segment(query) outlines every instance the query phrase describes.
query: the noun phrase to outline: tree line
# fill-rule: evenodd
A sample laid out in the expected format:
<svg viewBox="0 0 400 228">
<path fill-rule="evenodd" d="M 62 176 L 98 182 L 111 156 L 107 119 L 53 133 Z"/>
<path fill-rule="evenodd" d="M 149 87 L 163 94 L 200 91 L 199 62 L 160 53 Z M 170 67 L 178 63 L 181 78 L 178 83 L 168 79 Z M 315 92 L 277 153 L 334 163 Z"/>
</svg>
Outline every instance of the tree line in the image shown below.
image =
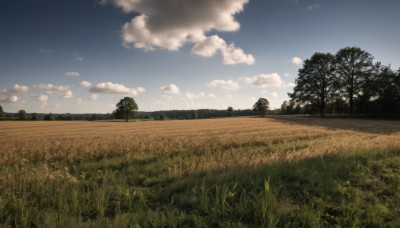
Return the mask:
<svg viewBox="0 0 400 228">
<path fill-rule="evenodd" d="M 303 67 L 299 69 L 293 92 L 288 94 L 291 100 L 282 104 L 281 113 L 286 114 L 305 113 L 310 114 L 318 112 L 321 116 L 327 113 L 340 114 L 362 114 L 370 116 L 383 117 L 400 117 L 400 70 L 394 71 L 389 64 L 387 67 L 379 62 L 374 62 L 374 57 L 368 52 L 357 47 L 347 47 L 339 50 L 335 55 L 328 53 L 314 53 L 311 58 L 304 61 Z"/>
</svg>

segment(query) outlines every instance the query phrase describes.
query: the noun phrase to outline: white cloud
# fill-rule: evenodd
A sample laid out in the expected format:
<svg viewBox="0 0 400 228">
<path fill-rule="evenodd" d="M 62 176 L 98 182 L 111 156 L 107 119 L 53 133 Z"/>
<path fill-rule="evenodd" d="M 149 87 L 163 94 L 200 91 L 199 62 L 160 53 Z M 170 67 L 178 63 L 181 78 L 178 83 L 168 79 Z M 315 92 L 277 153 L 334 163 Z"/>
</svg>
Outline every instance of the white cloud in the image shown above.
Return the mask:
<svg viewBox="0 0 400 228">
<path fill-rule="evenodd" d="M 273 98 L 277 98 L 280 96 L 275 92 L 274 92 L 269 95 Z"/>
<path fill-rule="evenodd" d="M 0 93 L 0 100 L 1 102 L 10 103 L 16 103 L 20 100 L 17 96 L 13 95 L 12 96 L 2 95 Z"/>
<path fill-rule="evenodd" d="M 92 85 L 92 83 L 88 81 L 81 81 L 79 84 L 80 87 L 85 88 L 90 88 Z"/>
<path fill-rule="evenodd" d="M 33 86 L 35 89 L 42 90 L 46 91 L 50 93 L 54 92 L 63 93 L 67 93 L 65 92 L 69 91 L 69 86 L 59 86 L 51 84 L 38 84 Z"/>
<path fill-rule="evenodd" d="M 37 101 L 42 102 L 47 102 L 48 100 L 48 96 L 46 95 L 41 94 L 38 94 L 34 95 L 34 97 Z"/>
<path fill-rule="evenodd" d="M 75 104 L 80 105 L 85 105 L 86 103 L 84 100 L 80 99 L 76 99 L 75 102 Z"/>
<path fill-rule="evenodd" d="M 288 73 L 284 73 L 285 78 L 286 77 L 288 77 L 292 74 Z"/>
<path fill-rule="evenodd" d="M 293 57 L 291 60 L 292 63 L 296 65 L 300 65 L 303 64 L 303 60 L 301 58 L 297 57 Z"/>
<path fill-rule="evenodd" d="M 174 51 L 179 49 L 186 44 L 193 44 L 192 53 L 204 57 L 210 57 L 214 55 L 219 51 L 222 55 L 224 64 L 236 64 L 240 63 L 253 64 L 255 60 L 253 56 L 249 54 L 245 54 L 242 49 L 236 47 L 232 44 L 228 44 L 221 38 L 216 35 L 205 36 L 212 31 L 229 32 L 238 31 L 240 28 L 240 23 L 235 19 L 234 15 L 242 11 L 249 0 L 221 0 L 217 1 L 213 0 L 164 0 L 161 2 L 158 0 L 101 0 L 103 4 L 111 3 L 118 7 L 122 8 L 125 13 L 140 13 L 130 21 L 124 24 L 122 31 L 122 38 L 125 45 L 149 51 L 159 48 Z"/>
<path fill-rule="evenodd" d="M 249 77 L 245 79 L 247 84 L 258 87 L 278 87 L 282 85 L 282 81 L 280 77 L 277 73 L 274 73 L 270 74 L 262 74 L 257 76 Z"/>
<path fill-rule="evenodd" d="M 71 90 L 67 91 L 62 97 L 64 99 L 68 99 L 73 97 L 73 94 Z"/>
<path fill-rule="evenodd" d="M 192 53 L 205 57 L 210 57 L 214 55 L 218 51 L 220 51 L 223 58 L 223 63 L 227 65 L 233 65 L 243 63 L 250 65 L 254 64 L 255 60 L 251 54 L 245 54 L 241 48 L 238 48 L 233 44 L 228 45 L 225 41 L 216 35 L 208 37 L 204 37 L 195 43 L 192 49 Z"/>
<path fill-rule="evenodd" d="M 311 5 L 306 8 L 307 11 L 311 11 L 319 9 L 320 5 L 321 4 L 313 4 Z"/>
<path fill-rule="evenodd" d="M 91 97 L 90 95 L 89 100 L 97 100 L 99 96 L 98 94 L 91 94 Z"/>
<path fill-rule="evenodd" d="M 235 90 L 240 88 L 239 84 L 237 82 L 230 80 L 213 80 L 206 85 L 209 87 L 216 88 L 220 88 L 230 90 Z"/>
<path fill-rule="evenodd" d="M 186 98 L 190 99 L 194 99 L 205 98 L 206 96 L 207 95 L 203 92 L 201 92 L 197 94 L 192 93 L 188 92 L 186 92 Z"/>
<path fill-rule="evenodd" d="M 174 84 L 169 84 L 171 85 L 161 86 L 160 89 L 163 94 L 180 94 L 180 89 Z"/>
<path fill-rule="evenodd" d="M 18 93 L 24 93 L 28 92 L 29 89 L 28 86 L 16 84 L 12 87 L 4 90 L 0 90 L 0 94 L 7 95 Z"/>
<path fill-rule="evenodd" d="M 100 83 L 90 89 L 90 92 L 95 93 L 101 93 L 118 94 L 122 94 L 137 95 L 146 91 L 143 87 L 129 88 L 128 88 L 121 84 L 117 84 L 110 82 L 102 82 L 104 83 Z"/>
<path fill-rule="evenodd" d="M 213 94 L 212 93 L 208 94 L 203 92 L 197 93 L 186 92 L 185 95 L 186 98 L 191 100 L 195 99 L 206 98 L 214 98 L 217 97 Z"/>
<path fill-rule="evenodd" d="M 295 87 L 295 83 L 288 83 L 288 87 Z"/>
<path fill-rule="evenodd" d="M 65 76 L 70 77 L 79 77 L 80 75 L 80 73 L 78 72 L 67 72 L 66 71 Z"/>
<path fill-rule="evenodd" d="M 244 63 L 250 65 L 254 64 L 255 60 L 253 56 L 251 55 L 246 55 L 242 49 L 241 48 L 237 48 L 233 45 L 235 44 L 230 44 L 225 48 L 221 49 L 221 53 L 222 53 L 224 64 L 228 65 L 232 65 L 240 63 Z"/>
</svg>

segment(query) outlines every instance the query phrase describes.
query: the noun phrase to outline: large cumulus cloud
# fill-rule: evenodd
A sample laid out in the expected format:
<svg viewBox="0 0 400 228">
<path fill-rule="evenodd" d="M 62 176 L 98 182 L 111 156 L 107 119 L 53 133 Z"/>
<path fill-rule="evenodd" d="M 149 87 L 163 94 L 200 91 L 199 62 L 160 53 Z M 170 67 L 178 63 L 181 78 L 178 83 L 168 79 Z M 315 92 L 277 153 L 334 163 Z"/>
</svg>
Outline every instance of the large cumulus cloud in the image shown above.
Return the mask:
<svg viewBox="0 0 400 228">
<path fill-rule="evenodd" d="M 122 31 L 122 38 L 125 45 L 150 51 L 159 48 L 173 51 L 177 50 L 186 44 L 193 44 L 192 53 L 198 55 L 205 57 L 210 57 L 218 52 L 222 55 L 224 64 L 237 64 L 239 63 L 252 64 L 256 61 L 251 54 L 247 54 L 240 48 L 236 47 L 233 43 L 229 44 L 217 35 L 207 35 L 213 31 L 226 32 L 231 32 L 240 30 L 240 23 L 233 17 L 239 12 L 243 11 L 245 5 L 250 0 L 102 0 L 103 4 L 111 3 L 120 8 L 127 13 L 139 13 L 131 21 L 124 24 Z"/>
</svg>

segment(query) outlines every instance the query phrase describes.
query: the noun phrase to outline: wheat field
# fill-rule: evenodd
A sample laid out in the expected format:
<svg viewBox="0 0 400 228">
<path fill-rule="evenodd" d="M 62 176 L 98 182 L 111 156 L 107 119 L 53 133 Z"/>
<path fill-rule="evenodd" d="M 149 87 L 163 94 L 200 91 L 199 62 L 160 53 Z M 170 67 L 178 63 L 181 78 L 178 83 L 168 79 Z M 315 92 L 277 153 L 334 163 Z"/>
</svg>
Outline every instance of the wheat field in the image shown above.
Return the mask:
<svg viewBox="0 0 400 228">
<path fill-rule="evenodd" d="M 62 122 L 29 121 L 0 121 L 0 224 L 11 227 L 52 226 L 73 227 L 77 226 L 124 227 L 160 227 L 257 226 L 272 226 L 323 227 L 329 225 L 347 226 L 399 224 L 400 188 L 400 123 L 395 121 L 308 118 L 302 117 L 274 117 L 270 118 L 233 118 L 198 120 L 115 122 L 66 121 Z"/>
</svg>

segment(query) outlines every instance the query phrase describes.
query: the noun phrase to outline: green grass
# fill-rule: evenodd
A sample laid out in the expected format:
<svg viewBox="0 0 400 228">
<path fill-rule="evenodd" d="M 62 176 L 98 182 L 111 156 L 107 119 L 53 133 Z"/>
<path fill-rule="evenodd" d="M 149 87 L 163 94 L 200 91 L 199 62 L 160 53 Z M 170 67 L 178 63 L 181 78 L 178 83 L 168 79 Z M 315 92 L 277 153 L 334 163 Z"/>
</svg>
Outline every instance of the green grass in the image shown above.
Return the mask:
<svg viewBox="0 0 400 228">
<path fill-rule="evenodd" d="M 400 150 L 386 151 L 360 150 L 333 155 L 328 155 L 292 162 L 258 166 L 238 166 L 233 168 L 183 175 L 178 179 L 171 179 L 167 173 L 171 164 L 189 159 L 198 156 L 204 156 L 195 151 L 187 151 L 156 157 L 147 157 L 133 153 L 117 156 L 86 160 L 71 161 L 59 159 L 50 163 L 32 163 L 0 168 L 0 225 L 7 227 L 180 227 L 324 227 L 330 226 L 349 227 L 381 227 L 386 226 L 399 227 L 400 197 Z M 305 146 L 300 142 L 299 147 Z"/>
</svg>

